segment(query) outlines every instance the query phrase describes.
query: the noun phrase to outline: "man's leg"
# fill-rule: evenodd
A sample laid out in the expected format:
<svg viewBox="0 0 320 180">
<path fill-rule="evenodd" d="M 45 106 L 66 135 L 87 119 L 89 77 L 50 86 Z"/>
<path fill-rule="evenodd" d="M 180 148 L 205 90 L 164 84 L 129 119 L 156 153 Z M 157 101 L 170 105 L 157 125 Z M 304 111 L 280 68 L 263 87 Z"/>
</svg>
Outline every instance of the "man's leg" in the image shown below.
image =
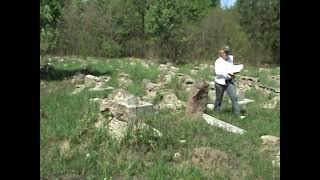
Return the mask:
<svg viewBox="0 0 320 180">
<path fill-rule="evenodd" d="M 224 86 L 217 83 L 215 83 L 216 97 L 214 105 L 214 111 L 220 111 L 222 101 L 224 92 Z"/>
<path fill-rule="evenodd" d="M 233 83 L 229 83 L 226 88 L 227 93 L 229 96 L 231 100 L 232 104 L 232 110 L 234 114 L 239 115 L 240 115 L 240 108 L 238 103 L 238 99 L 235 87 Z"/>
</svg>

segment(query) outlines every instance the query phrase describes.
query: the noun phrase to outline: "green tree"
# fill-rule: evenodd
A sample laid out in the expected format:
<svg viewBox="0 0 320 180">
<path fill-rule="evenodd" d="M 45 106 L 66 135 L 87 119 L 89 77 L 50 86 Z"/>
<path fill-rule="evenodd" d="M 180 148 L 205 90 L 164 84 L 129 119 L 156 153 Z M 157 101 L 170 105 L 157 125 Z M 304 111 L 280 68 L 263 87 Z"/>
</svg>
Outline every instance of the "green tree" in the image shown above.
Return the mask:
<svg viewBox="0 0 320 180">
<path fill-rule="evenodd" d="M 280 60 L 280 0 L 267 0 L 269 1 L 261 0 L 238 0 L 236 5 L 238 9 L 240 16 L 240 20 L 241 24 L 245 29 L 254 44 L 260 45 L 264 48 L 268 50 L 272 53 L 273 61 L 279 64 Z"/>
</svg>

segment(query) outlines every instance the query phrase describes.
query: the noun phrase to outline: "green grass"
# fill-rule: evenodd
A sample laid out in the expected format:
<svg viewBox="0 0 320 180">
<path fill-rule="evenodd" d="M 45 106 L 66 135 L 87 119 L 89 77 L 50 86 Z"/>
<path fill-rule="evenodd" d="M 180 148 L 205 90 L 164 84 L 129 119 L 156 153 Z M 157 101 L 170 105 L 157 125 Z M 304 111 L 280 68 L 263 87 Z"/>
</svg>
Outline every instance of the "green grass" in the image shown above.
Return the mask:
<svg viewBox="0 0 320 180">
<path fill-rule="evenodd" d="M 40 172 L 42 178 L 56 178 L 62 175 L 77 174 L 85 179 L 225 179 L 229 179 L 236 176 L 240 179 L 279 179 L 279 170 L 272 167 L 271 160 L 259 152 L 261 143 L 260 136 L 266 134 L 280 136 L 280 114 L 279 109 L 262 109 L 261 105 L 274 97 L 274 94 L 264 95 L 256 89 L 252 89 L 246 92 L 246 98 L 254 99 L 256 102 L 246 105 L 244 114 L 246 118 L 240 120 L 232 115 L 231 106 L 228 102 L 228 96 L 224 97 L 221 113 L 206 112 L 222 120 L 247 130 L 246 134 L 240 135 L 230 133 L 220 128 L 209 126 L 203 119 L 193 119 L 187 115 L 183 109 L 178 111 L 162 110 L 157 113 L 151 112 L 139 115 L 138 119 L 159 130 L 163 136 L 157 138 L 150 130 L 130 131 L 121 143 L 114 140 L 108 133 L 107 129 L 97 129 L 93 127 L 100 109 L 94 102 L 89 101 L 90 98 L 106 96 L 109 92 L 90 92 L 85 90 L 75 95 L 70 95 L 74 88 L 68 81 L 46 81 L 47 87 L 41 88 L 40 99 L 41 116 L 40 129 Z M 110 60 L 94 58 L 89 58 L 87 64 L 92 64 L 92 60 L 98 61 L 91 67 L 101 72 L 110 72 L 111 79 L 108 85 L 118 88 L 117 75 L 117 68 L 130 74 L 133 78 L 133 83 L 127 87 L 128 91 L 138 96 L 144 95 L 143 79 L 156 80 L 159 73 L 156 65 L 147 68 L 140 64 L 130 65 L 128 59 L 114 59 Z M 215 170 L 206 170 L 190 163 L 192 150 L 198 147 L 207 147 L 223 151 L 231 158 L 232 170 L 225 169 Z M 179 99 L 186 101 L 188 96 L 184 91 L 180 90 L 181 86 L 176 77 L 165 88 L 174 90 Z M 70 141 L 70 150 L 66 153 L 62 153 L 59 146 L 62 141 Z M 180 151 L 182 157 L 180 162 L 174 161 L 173 154 Z M 209 73 L 207 69 L 197 77 L 207 77 Z M 189 73 L 189 68 L 185 66 L 178 71 Z M 154 99 L 154 103 L 161 101 L 160 94 Z M 62 68 L 68 68 L 69 66 L 58 65 Z M 269 71 L 276 74 L 278 70 Z M 179 142 L 186 139 L 185 143 Z"/>
</svg>

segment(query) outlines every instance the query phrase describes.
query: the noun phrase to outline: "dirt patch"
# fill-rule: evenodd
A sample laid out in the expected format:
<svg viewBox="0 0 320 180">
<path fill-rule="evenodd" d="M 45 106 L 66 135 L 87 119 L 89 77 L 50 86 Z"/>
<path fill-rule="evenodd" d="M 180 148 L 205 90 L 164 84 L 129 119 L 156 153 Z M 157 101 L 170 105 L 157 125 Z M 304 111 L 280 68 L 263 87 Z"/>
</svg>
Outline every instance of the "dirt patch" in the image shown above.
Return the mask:
<svg viewBox="0 0 320 180">
<path fill-rule="evenodd" d="M 85 180 L 86 178 L 76 174 L 67 173 L 67 174 L 60 175 L 56 175 L 51 177 L 42 177 L 41 180 Z"/>
<path fill-rule="evenodd" d="M 60 151 L 63 153 L 67 153 L 70 149 L 70 142 L 67 140 L 63 140 L 59 143 Z"/>
<path fill-rule="evenodd" d="M 206 172 L 210 175 L 216 176 L 227 177 L 230 179 L 241 179 L 245 177 L 251 173 L 251 170 L 248 165 L 247 165 L 243 162 L 241 162 L 241 163 L 226 153 L 220 150 L 217 150 L 210 147 L 200 147 L 193 149 L 193 150 L 190 157 L 185 161 L 181 163 L 181 165 L 186 166 L 191 165 L 199 168 Z"/>
</svg>

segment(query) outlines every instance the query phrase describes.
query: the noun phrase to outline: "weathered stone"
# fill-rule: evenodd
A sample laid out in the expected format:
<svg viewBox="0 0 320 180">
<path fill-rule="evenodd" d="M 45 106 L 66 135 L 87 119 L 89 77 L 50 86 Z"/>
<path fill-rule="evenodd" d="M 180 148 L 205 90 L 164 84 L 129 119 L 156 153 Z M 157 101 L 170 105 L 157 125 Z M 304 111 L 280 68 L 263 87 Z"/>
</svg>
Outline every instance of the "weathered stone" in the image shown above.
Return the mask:
<svg viewBox="0 0 320 180">
<path fill-rule="evenodd" d="M 72 95 L 77 94 L 82 91 L 85 87 L 85 85 L 76 85 L 76 86 L 75 90 L 71 93 Z"/>
<path fill-rule="evenodd" d="M 244 105 L 252 102 L 254 102 L 256 101 L 249 99 L 245 98 L 237 103 L 240 105 Z"/>
<path fill-rule="evenodd" d="M 203 80 L 199 81 L 197 81 L 192 87 L 192 88 L 189 93 L 188 97 L 188 101 L 186 110 L 187 114 L 194 116 L 201 116 L 205 109 L 208 101 L 208 90 L 209 84 L 208 84 Z"/>
<path fill-rule="evenodd" d="M 116 118 L 120 120 L 125 121 L 132 123 L 134 123 L 138 113 L 142 113 L 147 112 L 152 110 L 153 105 L 149 103 L 141 101 L 140 101 L 134 96 L 125 92 L 124 90 L 120 89 L 108 95 L 108 98 L 102 99 L 101 103 L 100 104 L 100 111 L 102 112 L 106 111 L 110 111 L 113 115 Z"/>
<path fill-rule="evenodd" d="M 214 103 L 216 96 L 216 91 L 214 90 L 210 90 L 209 88 L 208 93 L 208 99 L 209 97 L 208 101 Z"/>
<path fill-rule="evenodd" d="M 81 74 L 78 74 L 74 75 L 72 79 L 71 78 L 71 83 L 74 84 L 83 84 L 84 82 L 85 75 L 80 73 Z"/>
<path fill-rule="evenodd" d="M 197 70 L 190 70 L 191 75 L 195 75 L 199 72 Z"/>
<path fill-rule="evenodd" d="M 115 118 L 113 118 L 109 123 L 108 127 L 110 135 L 119 141 L 121 141 L 123 138 L 127 130 L 128 125 L 127 122 L 121 121 Z"/>
<path fill-rule="evenodd" d="M 175 154 L 174 152 L 173 160 L 176 162 L 180 162 L 182 159 L 181 153 L 180 152 L 176 152 Z"/>
<path fill-rule="evenodd" d="M 143 123 L 139 122 L 141 123 L 137 123 L 134 127 L 134 130 L 151 129 L 153 131 L 153 135 L 157 137 L 161 137 L 163 136 L 162 133 L 158 130 L 142 122 Z"/>
<path fill-rule="evenodd" d="M 207 104 L 207 109 L 212 110 L 214 109 L 214 104 Z"/>
<path fill-rule="evenodd" d="M 131 105 L 138 105 L 139 101 L 138 100 L 135 96 L 129 93 L 122 89 L 118 89 L 114 91 L 108 96 L 108 100 L 109 99 L 116 102 L 120 102 L 124 104 Z"/>
<path fill-rule="evenodd" d="M 61 153 L 67 153 L 70 149 L 70 142 L 67 140 L 63 140 L 60 144 L 60 149 Z"/>
<path fill-rule="evenodd" d="M 85 86 L 88 87 L 92 86 L 96 86 L 96 85 L 98 78 L 96 76 L 90 75 L 86 75 L 84 79 Z"/>
<path fill-rule="evenodd" d="M 199 67 L 200 71 L 204 70 L 210 67 L 209 66 L 208 64 L 200 64 Z"/>
<path fill-rule="evenodd" d="M 103 91 L 112 90 L 115 88 L 111 87 L 105 87 L 97 86 L 93 88 L 88 89 L 90 90 L 88 91 Z"/>
<path fill-rule="evenodd" d="M 165 75 L 165 82 L 164 83 L 166 84 L 171 82 L 173 78 L 173 76 L 169 74 L 170 75 Z"/>
<path fill-rule="evenodd" d="M 216 82 L 213 81 L 209 82 L 209 88 L 210 90 L 214 90 L 215 88 L 215 83 Z"/>
<path fill-rule="evenodd" d="M 159 84 L 151 83 L 152 82 L 148 83 L 145 85 L 145 90 L 146 92 L 157 91 L 159 89 L 160 85 Z"/>
<path fill-rule="evenodd" d="M 269 146 L 279 146 L 280 144 L 280 138 L 274 136 L 268 135 L 263 135 L 262 137 L 261 135 L 262 145 Z"/>
<path fill-rule="evenodd" d="M 95 124 L 96 129 L 97 128 L 100 128 L 105 127 L 108 123 L 108 119 L 106 119 L 102 113 L 99 113 L 98 116 L 97 120 Z"/>
<path fill-rule="evenodd" d="M 182 107 L 183 105 L 183 104 L 177 97 L 173 92 L 164 92 L 166 93 L 162 93 L 163 98 L 162 99 L 160 103 L 159 104 L 159 108 L 162 109 L 168 109 L 177 110 L 177 109 Z"/>
</svg>

